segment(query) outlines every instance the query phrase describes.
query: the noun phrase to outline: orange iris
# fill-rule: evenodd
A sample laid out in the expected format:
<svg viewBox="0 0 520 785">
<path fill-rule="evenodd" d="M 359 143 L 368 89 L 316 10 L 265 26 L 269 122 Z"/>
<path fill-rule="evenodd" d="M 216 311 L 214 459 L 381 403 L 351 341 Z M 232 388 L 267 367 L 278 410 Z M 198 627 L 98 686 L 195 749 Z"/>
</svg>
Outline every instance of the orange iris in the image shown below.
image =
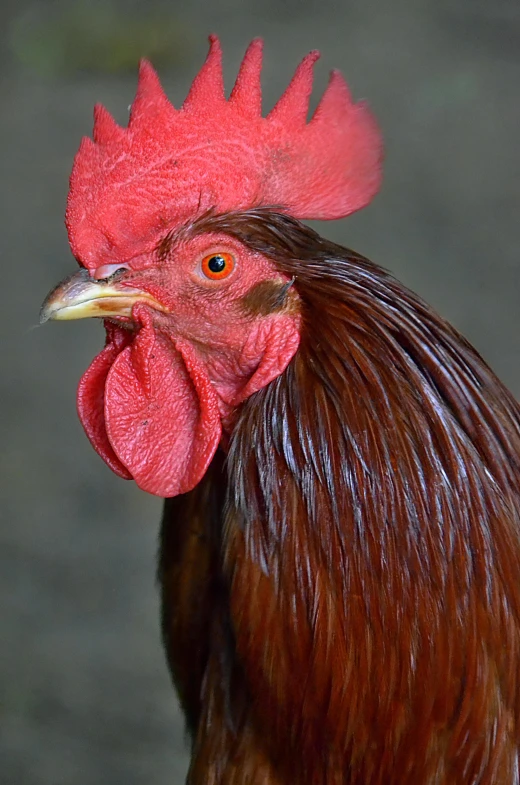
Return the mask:
<svg viewBox="0 0 520 785">
<path fill-rule="evenodd" d="M 221 280 L 227 278 L 234 269 L 235 263 L 234 257 L 230 253 L 224 252 L 216 252 L 204 257 L 201 263 L 201 268 L 204 275 L 211 280 Z"/>
</svg>

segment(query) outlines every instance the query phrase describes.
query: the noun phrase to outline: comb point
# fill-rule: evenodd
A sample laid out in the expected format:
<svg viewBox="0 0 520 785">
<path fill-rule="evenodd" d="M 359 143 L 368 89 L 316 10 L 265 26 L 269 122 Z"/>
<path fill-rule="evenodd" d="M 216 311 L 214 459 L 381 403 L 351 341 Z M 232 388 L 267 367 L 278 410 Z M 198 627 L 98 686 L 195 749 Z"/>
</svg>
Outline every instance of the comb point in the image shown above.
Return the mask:
<svg viewBox="0 0 520 785">
<path fill-rule="evenodd" d="M 263 54 L 263 40 L 260 38 L 255 38 L 251 43 L 247 49 L 241 64 L 229 101 L 236 106 L 244 113 L 252 117 L 261 116 L 262 104 L 261 77 Z"/>
<path fill-rule="evenodd" d="M 124 129 L 118 125 L 108 110 L 101 104 L 96 104 L 94 108 L 94 120 L 93 137 L 95 142 L 102 146 L 112 141 L 119 141 L 123 139 L 125 134 Z"/>
<path fill-rule="evenodd" d="M 339 70 L 333 69 L 330 73 L 328 84 L 315 110 L 311 123 L 323 121 L 333 115 L 339 115 L 340 112 L 344 113 L 353 107 L 352 97 L 347 84 L 343 76 Z"/>
<path fill-rule="evenodd" d="M 209 37 L 210 48 L 205 62 L 194 80 L 183 105 L 183 110 L 201 110 L 206 107 L 212 107 L 225 102 L 222 66 L 222 52 L 219 39 L 213 33 Z"/>
<path fill-rule="evenodd" d="M 83 155 L 85 154 L 90 155 L 98 153 L 98 149 L 93 139 L 87 136 L 85 136 L 81 139 L 78 151 L 77 156 Z"/>
<path fill-rule="evenodd" d="M 282 121 L 288 123 L 304 124 L 307 118 L 310 96 L 312 91 L 314 63 L 320 58 L 320 51 L 314 50 L 305 56 L 299 65 L 289 85 L 267 117 L 271 120 Z"/>
<path fill-rule="evenodd" d="M 148 60 L 144 59 L 140 60 L 139 66 L 138 83 L 135 97 L 131 107 L 129 126 L 132 126 L 139 122 L 141 118 L 152 115 L 157 116 L 167 116 L 175 113 L 175 109 L 163 89 L 156 71 Z"/>
</svg>

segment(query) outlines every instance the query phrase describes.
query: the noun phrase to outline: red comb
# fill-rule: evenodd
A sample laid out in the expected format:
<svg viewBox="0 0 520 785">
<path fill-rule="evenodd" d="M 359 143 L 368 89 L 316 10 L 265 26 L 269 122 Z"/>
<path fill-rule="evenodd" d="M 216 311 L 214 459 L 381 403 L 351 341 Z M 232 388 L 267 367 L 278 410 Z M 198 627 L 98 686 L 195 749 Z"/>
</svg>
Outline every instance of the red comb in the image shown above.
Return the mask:
<svg viewBox="0 0 520 785">
<path fill-rule="evenodd" d="M 333 71 L 328 85 L 311 120 L 307 122 L 314 64 L 320 55 L 313 51 L 303 59 L 286 91 L 265 119 L 261 114 L 261 85 L 262 41 L 254 40 L 248 48 L 229 100 L 225 100 L 219 39 L 211 35 L 209 53 L 180 111 L 174 108 L 163 91 L 155 71 L 147 61 L 141 61 L 137 93 L 131 108 L 128 129 L 120 128 L 102 105 L 95 108 L 94 141 L 84 138 L 76 157 L 71 177 L 66 221 L 73 252 L 87 266 L 98 266 L 104 256 L 111 261 L 121 261 L 146 250 L 147 241 L 156 242 L 158 231 L 165 231 L 209 208 L 222 212 L 262 205 L 282 208 L 298 219 L 331 219 L 343 217 L 366 205 L 377 192 L 380 182 L 381 139 L 376 124 L 364 104 L 353 104 L 346 84 L 338 71 Z"/>
</svg>

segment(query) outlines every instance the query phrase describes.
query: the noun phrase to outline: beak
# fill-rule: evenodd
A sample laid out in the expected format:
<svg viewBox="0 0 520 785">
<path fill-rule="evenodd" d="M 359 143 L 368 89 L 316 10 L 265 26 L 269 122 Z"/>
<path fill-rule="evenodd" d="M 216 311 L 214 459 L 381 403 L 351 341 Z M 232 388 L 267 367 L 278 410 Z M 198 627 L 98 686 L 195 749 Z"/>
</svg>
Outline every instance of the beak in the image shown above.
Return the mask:
<svg viewBox="0 0 520 785">
<path fill-rule="evenodd" d="M 40 325 L 50 320 L 69 320 L 93 317 L 131 317 L 133 305 L 139 302 L 147 304 L 159 311 L 167 312 L 166 308 L 148 293 L 141 290 L 121 286 L 115 281 L 107 281 L 91 279 L 86 269 L 82 269 L 75 274 L 66 278 L 54 289 L 47 295 L 40 312 Z"/>
</svg>

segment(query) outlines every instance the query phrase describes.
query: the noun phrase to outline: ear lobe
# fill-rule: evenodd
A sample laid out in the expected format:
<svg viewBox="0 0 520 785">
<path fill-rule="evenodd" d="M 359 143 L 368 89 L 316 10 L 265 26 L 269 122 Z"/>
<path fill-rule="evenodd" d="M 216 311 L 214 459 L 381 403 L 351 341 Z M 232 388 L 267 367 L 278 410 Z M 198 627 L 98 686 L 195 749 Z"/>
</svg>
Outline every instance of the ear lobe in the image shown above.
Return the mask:
<svg viewBox="0 0 520 785">
<path fill-rule="evenodd" d="M 135 338 L 116 358 L 108 374 L 105 391 L 105 420 L 108 437 L 116 455 L 142 489 L 155 495 L 166 497 L 188 492 L 201 480 L 218 446 L 221 436 L 221 425 L 217 399 L 211 383 L 203 368 L 186 345 L 175 345 L 169 337 L 155 329 L 143 327 Z"/>
<path fill-rule="evenodd" d="M 297 351 L 300 341 L 299 318 L 289 317 L 277 319 L 271 322 L 267 334 L 261 337 L 253 333 L 251 337 L 252 346 L 246 346 L 244 353 L 253 355 L 259 352 L 257 346 L 259 342 L 263 344 L 260 361 L 258 366 L 244 387 L 239 390 L 233 404 L 238 405 L 280 375 L 285 369 Z"/>
</svg>

